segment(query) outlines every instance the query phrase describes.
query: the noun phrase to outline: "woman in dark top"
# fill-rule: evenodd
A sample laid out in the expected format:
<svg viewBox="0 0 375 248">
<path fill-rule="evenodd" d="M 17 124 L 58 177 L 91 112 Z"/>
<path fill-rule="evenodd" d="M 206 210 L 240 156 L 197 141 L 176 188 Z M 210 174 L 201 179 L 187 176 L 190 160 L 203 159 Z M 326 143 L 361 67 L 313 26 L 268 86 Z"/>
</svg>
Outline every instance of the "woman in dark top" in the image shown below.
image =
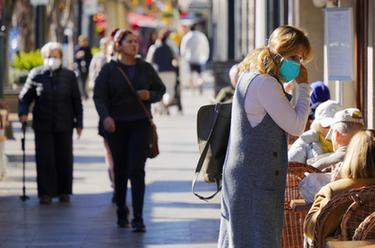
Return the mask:
<svg viewBox="0 0 375 248">
<path fill-rule="evenodd" d="M 128 217 L 129 211 L 126 205 L 127 180 L 130 179 L 132 191 L 132 197 L 133 217 L 131 224 L 134 232 L 145 232 L 145 226 L 143 220 L 143 206 L 145 187 L 145 164 L 149 151 L 149 143 L 151 131 L 150 124 L 146 115 L 136 98 L 132 93 L 128 84 L 120 70 L 121 69 L 125 72 L 137 94 L 150 113 L 151 103 L 160 101 L 165 91 L 165 87 L 158 75 L 150 64 L 135 57 L 138 53 L 138 45 L 137 36 L 130 31 L 122 29 L 116 33 L 114 40 L 114 48 L 117 55 L 117 60 L 113 60 L 104 65 L 96 80 L 94 90 L 94 100 L 97 111 L 103 122 L 105 134 L 113 157 L 115 180 L 115 190 L 117 210 L 117 223 L 119 227 L 127 227 L 129 223 Z"/>
</svg>

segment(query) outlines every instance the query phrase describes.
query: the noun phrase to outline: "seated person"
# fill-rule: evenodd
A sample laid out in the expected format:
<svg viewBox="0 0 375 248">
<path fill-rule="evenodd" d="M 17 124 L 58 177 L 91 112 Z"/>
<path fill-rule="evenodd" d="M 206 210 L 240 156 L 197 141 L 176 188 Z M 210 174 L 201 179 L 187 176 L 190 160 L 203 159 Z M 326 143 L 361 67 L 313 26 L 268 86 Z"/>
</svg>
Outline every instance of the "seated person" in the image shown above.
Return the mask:
<svg viewBox="0 0 375 248">
<path fill-rule="evenodd" d="M 220 90 L 215 98 L 215 102 L 220 103 L 231 101 L 233 97 L 235 88 L 239 77 L 239 71 L 238 64 L 234 64 L 230 69 L 229 72 L 229 76 L 231 85 L 223 88 Z"/>
<path fill-rule="evenodd" d="M 320 104 L 330 99 L 330 92 L 328 86 L 327 86 L 321 81 L 316 81 L 311 84 L 312 91 L 310 95 L 310 110 L 309 119 L 313 120 L 314 119 L 315 111 Z"/>
<path fill-rule="evenodd" d="M 321 170 L 325 169 L 331 166 L 343 161 L 346 153 L 347 147 L 351 139 L 356 133 L 364 128 L 364 122 L 360 110 L 353 108 L 348 108 L 338 112 L 335 115 L 331 125 L 330 126 L 330 130 L 326 138 L 332 141 L 333 147 L 334 152 L 327 155 L 326 154 L 320 155 L 314 158 L 309 159 L 307 163 Z"/>
<path fill-rule="evenodd" d="M 321 154 L 326 153 L 333 152 L 332 143 L 328 140 L 325 139 L 326 136 L 329 130 L 329 126 L 336 112 L 343 109 L 341 105 L 337 102 L 332 100 L 328 100 L 318 106 L 315 112 L 315 119 L 311 125 L 310 130 L 305 132 L 293 143 L 288 152 L 288 161 L 295 162 L 306 163 L 308 159 L 315 157 Z"/>
<path fill-rule="evenodd" d="M 309 159 L 307 163 L 321 170 L 332 169 L 333 173 L 313 173 L 309 174 L 303 179 L 299 185 L 301 195 L 302 195 L 306 202 L 312 203 L 315 195 L 322 187 L 330 182 L 338 179 L 339 172 L 347 150 L 347 147 L 351 139 L 356 133 L 364 128 L 362 114 L 357 108 L 348 108 L 347 109 L 337 112 L 330 126 L 330 130 L 327 136 L 332 142 L 334 152 L 322 154 L 316 157 Z"/>
<path fill-rule="evenodd" d="M 304 228 L 304 234 L 306 238 L 305 247 L 308 247 L 312 240 L 317 219 L 322 209 L 330 200 L 334 196 L 342 192 L 352 189 L 364 186 L 375 185 L 375 130 L 365 130 L 363 131 L 359 131 L 352 139 L 348 147 L 347 154 L 344 161 L 341 173 L 342 179 L 330 183 L 323 187 L 316 195 L 312 206 L 305 219 Z M 339 227 L 342 217 L 340 213 L 346 212 L 342 209 L 337 209 L 337 211 L 331 214 L 328 218 L 323 229 L 324 238 L 334 234 L 336 230 Z"/>
</svg>

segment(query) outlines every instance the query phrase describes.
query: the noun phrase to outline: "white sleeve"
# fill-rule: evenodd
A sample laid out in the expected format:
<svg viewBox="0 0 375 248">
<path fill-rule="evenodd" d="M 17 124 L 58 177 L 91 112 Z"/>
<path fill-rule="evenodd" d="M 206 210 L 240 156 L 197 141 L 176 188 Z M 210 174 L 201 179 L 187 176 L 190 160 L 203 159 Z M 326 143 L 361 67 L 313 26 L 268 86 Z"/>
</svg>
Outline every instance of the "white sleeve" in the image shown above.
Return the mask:
<svg viewBox="0 0 375 248">
<path fill-rule="evenodd" d="M 209 43 L 207 38 L 202 32 L 201 37 L 200 47 L 201 46 L 202 46 L 201 50 L 202 52 L 201 57 L 201 61 L 202 63 L 206 63 L 208 61 L 209 57 Z"/>
<path fill-rule="evenodd" d="M 153 58 L 155 51 L 155 44 L 154 44 L 150 46 L 147 53 L 145 61 L 149 63 L 153 63 Z"/>
<path fill-rule="evenodd" d="M 181 41 L 180 50 L 180 56 L 183 57 L 184 57 L 186 51 L 187 41 L 187 37 L 184 36 Z"/>
<path fill-rule="evenodd" d="M 305 83 L 299 84 L 298 87 L 299 94 L 295 108 L 294 109 L 292 105 L 285 96 L 281 86 L 276 79 L 265 80 L 258 88 L 257 96 L 259 101 L 265 110 L 276 123 L 279 126 L 285 131 L 290 134 L 295 136 L 299 136 L 304 131 L 306 123 L 310 109 L 309 104 L 309 94 L 311 89 L 309 85 Z"/>
</svg>

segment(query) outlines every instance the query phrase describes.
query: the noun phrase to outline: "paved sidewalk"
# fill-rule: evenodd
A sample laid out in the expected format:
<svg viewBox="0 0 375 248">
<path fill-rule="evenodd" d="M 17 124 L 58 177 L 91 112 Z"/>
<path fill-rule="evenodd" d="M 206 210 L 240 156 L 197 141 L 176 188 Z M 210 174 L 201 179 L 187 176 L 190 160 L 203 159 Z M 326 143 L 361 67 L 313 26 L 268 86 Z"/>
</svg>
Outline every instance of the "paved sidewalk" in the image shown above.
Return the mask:
<svg viewBox="0 0 375 248">
<path fill-rule="evenodd" d="M 22 155 L 20 147 L 21 130 L 18 123 L 14 124 L 16 141 L 7 141 L 6 149 L 9 160 L 7 178 L 0 182 L 0 248 L 27 247 L 98 247 L 151 248 L 196 248 L 208 248 L 215 247 L 218 234 L 220 210 L 219 197 L 207 203 L 195 198 L 191 192 L 191 182 L 198 157 L 195 128 L 195 114 L 199 106 L 208 102 L 210 93 L 207 89 L 202 97 L 188 92 L 183 95 L 184 115 L 174 114 L 170 116 L 155 116 L 160 140 L 161 155 L 155 159 L 148 161 L 146 168 L 147 191 L 145 201 L 145 223 L 148 231 L 143 234 L 136 234 L 127 229 L 119 229 L 115 224 L 115 206 L 110 202 L 112 194 L 104 161 L 102 142 L 97 133 L 97 116 L 92 101 L 85 102 L 85 129 L 80 140 L 74 140 L 75 167 L 74 172 L 74 193 L 71 204 L 62 204 L 55 201 L 51 206 L 40 206 L 36 197 L 35 166 L 33 152 L 34 147 L 32 130 L 28 129 L 26 142 L 27 150 L 26 181 L 27 193 L 31 199 L 25 202 L 20 201 L 19 196 L 22 191 Z M 204 190 L 215 188 L 201 185 Z"/>
</svg>

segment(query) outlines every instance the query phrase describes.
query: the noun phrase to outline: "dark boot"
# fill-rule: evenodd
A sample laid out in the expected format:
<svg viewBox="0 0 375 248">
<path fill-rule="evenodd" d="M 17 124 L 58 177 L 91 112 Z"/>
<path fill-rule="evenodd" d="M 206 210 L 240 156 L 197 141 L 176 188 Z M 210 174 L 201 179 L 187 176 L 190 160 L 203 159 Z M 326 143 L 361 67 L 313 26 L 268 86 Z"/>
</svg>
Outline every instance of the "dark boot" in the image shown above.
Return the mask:
<svg viewBox="0 0 375 248">
<path fill-rule="evenodd" d="M 129 209 L 126 207 L 122 208 L 118 208 L 117 211 L 117 224 L 120 228 L 124 228 L 129 227 Z"/>
<path fill-rule="evenodd" d="M 134 218 L 131 223 L 133 233 L 134 232 L 145 232 L 146 230 L 144 223 L 142 218 Z"/>
<path fill-rule="evenodd" d="M 52 202 L 52 198 L 50 196 L 46 195 L 43 195 L 39 197 L 39 203 L 42 205 L 50 205 Z"/>
</svg>

